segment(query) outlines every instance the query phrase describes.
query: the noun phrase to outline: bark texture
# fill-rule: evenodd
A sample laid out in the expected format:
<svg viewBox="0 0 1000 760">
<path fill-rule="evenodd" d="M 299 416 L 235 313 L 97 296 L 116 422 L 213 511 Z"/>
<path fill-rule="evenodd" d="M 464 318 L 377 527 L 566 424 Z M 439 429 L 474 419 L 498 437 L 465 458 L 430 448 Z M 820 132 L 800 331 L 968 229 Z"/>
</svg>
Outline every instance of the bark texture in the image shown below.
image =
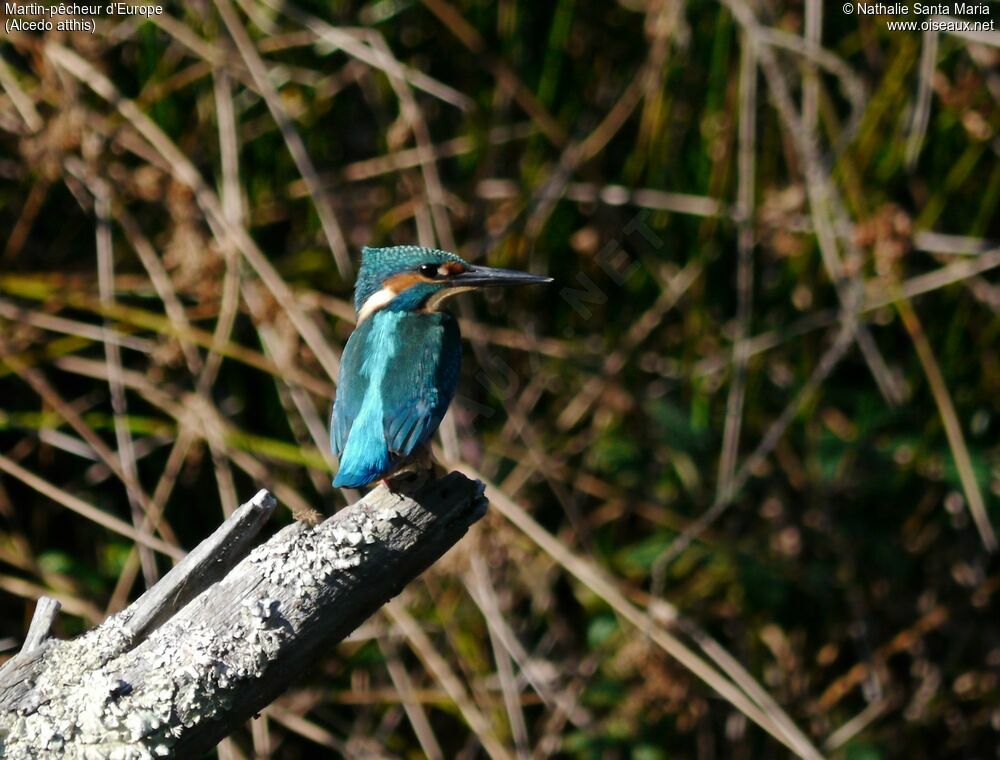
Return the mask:
<svg viewBox="0 0 1000 760">
<path fill-rule="evenodd" d="M 67 757 L 106 758 L 197 757 L 274 699 L 316 660 L 318 651 L 340 641 L 458 541 L 487 508 L 482 484 L 453 472 L 409 497 L 391 493 L 382 486 L 314 528 L 295 522 L 246 554 L 247 546 L 276 507 L 273 496 L 262 490 L 134 604 L 84 635 L 69 641 L 46 638 L 58 605 L 48 600 L 41 601 L 23 650 L 0 669 L 0 756 L 7 758 Z"/>
</svg>

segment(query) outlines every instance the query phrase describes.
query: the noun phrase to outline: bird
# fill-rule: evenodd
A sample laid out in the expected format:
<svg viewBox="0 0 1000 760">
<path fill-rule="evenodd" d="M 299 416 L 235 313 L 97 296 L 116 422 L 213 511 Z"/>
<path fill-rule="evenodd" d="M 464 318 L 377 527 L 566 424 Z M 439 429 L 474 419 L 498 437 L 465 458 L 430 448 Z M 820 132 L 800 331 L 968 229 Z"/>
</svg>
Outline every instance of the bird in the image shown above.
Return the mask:
<svg viewBox="0 0 1000 760">
<path fill-rule="evenodd" d="M 451 252 L 412 245 L 363 248 L 353 296 L 357 322 L 342 355 L 330 429 L 331 448 L 341 463 L 332 485 L 345 488 L 360 488 L 381 479 L 391 487 L 391 478 L 414 461 L 427 457 L 427 444 L 441 422 L 455 394 L 461 366 L 461 338 L 457 319 L 439 307 L 452 295 L 484 287 L 551 283 L 552 278 L 511 270 L 474 265 Z"/>
</svg>

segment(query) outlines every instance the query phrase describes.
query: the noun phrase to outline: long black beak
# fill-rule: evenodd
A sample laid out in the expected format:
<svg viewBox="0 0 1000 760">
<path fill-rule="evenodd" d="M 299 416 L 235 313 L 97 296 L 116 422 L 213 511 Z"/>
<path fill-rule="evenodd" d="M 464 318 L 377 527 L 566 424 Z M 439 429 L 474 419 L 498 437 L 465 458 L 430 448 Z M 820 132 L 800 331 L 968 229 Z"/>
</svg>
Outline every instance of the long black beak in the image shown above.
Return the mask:
<svg viewBox="0 0 1000 760">
<path fill-rule="evenodd" d="M 521 271 L 486 267 L 473 265 L 460 274 L 454 275 L 448 279 L 448 284 L 457 287 L 474 287 L 546 284 L 553 282 L 553 278 L 535 275 Z"/>
</svg>

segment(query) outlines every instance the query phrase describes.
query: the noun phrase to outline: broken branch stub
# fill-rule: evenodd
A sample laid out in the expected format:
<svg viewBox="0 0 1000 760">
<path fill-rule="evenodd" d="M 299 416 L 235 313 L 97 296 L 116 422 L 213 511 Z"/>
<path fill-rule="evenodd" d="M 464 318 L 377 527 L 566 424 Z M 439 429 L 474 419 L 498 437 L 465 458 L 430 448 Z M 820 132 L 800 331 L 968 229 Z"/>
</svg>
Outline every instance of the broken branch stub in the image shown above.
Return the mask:
<svg viewBox="0 0 1000 760">
<path fill-rule="evenodd" d="M 450 548 L 487 511 L 483 485 L 454 472 L 408 496 L 392 493 L 382 486 L 314 528 L 296 522 L 241 558 L 245 546 L 274 509 L 274 499 L 264 491 L 238 509 L 220 529 L 134 604 L 76 640 L 39 639 L 34 625 L 33 649 L 20 652 L 0 669 L 0 756 L 17 759 L 50 756 L 141 758 L 161 756 L 195 757 L 208 750 L 243 721 L 266 706 L 319 657 L 319 652 L 342 639 Z"/>
</svg>

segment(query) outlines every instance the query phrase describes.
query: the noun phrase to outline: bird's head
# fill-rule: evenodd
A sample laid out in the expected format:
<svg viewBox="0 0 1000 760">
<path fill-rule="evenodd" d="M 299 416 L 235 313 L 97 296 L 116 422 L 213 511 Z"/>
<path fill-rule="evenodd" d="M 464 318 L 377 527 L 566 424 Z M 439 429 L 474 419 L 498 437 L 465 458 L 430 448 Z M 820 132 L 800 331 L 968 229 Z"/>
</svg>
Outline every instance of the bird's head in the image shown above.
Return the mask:
<svg viewBox="0 0 1000 760">
<path fill-rule="evenodd" d="M 492 286 L 548 283 L 553 279 L 517 271 L 472 265 L 455 254 L 440 250 L 413 246 L 396 246 L 383 248 L 365 247 L 362 251 L 362 261 L 355 288 L 355 306 L 359 323 L 380 309 L 404 311 L 435 310 L 446 297 L 470 289 Z"/>
</svg>

